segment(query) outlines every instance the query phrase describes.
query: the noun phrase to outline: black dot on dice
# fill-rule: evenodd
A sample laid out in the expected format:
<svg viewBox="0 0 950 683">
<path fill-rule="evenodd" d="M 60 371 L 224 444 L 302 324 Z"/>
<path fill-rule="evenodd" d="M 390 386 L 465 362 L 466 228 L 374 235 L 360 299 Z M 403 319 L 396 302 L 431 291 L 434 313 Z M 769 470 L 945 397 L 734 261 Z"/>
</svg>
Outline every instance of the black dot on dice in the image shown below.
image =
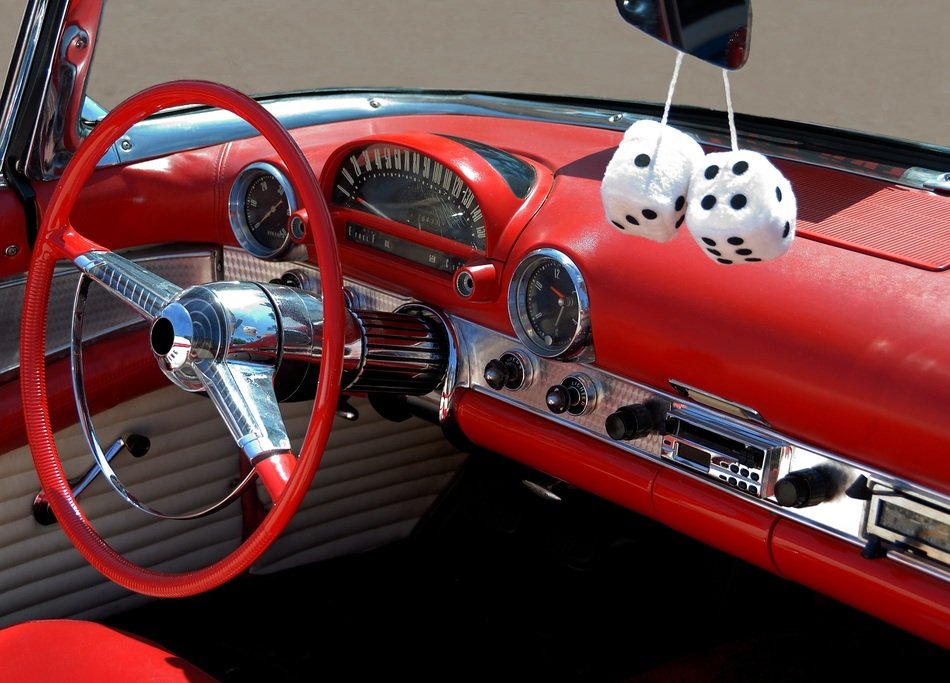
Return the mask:
<svg viewBox="0 0 950 683">
<path fill-rule="evenodd" d="M 711 248 L 707 248 L 707 251 L 711 254 L 717 256 L 722 256 L 721 252 L 715 249 Z"/>
<path fill-rule="evenodd" d="M 677 212 L 682 210 L 685 205 L 686 201 L 685 196 L 679 196 L 676 201 L 674 207 Z"/>
<path fill-rule="evenodd" d="M 625 218 L 627 221 L 629 223 L 636 226 L 639 226 L 639 222 L 634 216 L 630 215 L 626 215 Z"/>
<path fill-rule="evenodd" d="M 747 262 L 761 262 L 761 258 L 751 257 L 744 260 Z"/>
<path fill-rule="evenodd" d="M 749 166 L 748 162 L 744 161 L 738 161 L 732 168 L 732 170 L 735 175 L 742 175 L 748 170 Z"/>
<path fill-rule="evenodd" d="M 722 258 L 718 258 L 716 259 L 719 263 L 726 264 L 731 264 L 734 262 L 731 260 Z"/>
<path fill-rule="evenodd" d="M 788 236 L 790 232 L 790 223 L 786 222 L 782 236 L 784 238 L 788 237 Z"/>
<path fill-rule="evenodd" d="M 711 195 L 706 195 L 701 201 L 701 205 L 703 209 L 710 210 L 715 206 L 717 200 L 715 196 Z"/>
<path fill-rule="evenodd" d="M 715 165 L 711 165 L 705 169 L 704 175 L 706 179 L 711 180 L 716 177 L 719 171 L 719 167 Z"/>
<path fill-rule="evenodd" d="M 743 244 L 744 242 L 743 238 L 739 237 L 730 237 L 726 240 L 730 245 L 737 246 Z"/>
<path fill-rule="evenodd" d="M 745 206 L 747 202 L 747 198 L 742 194 L 736 194 L 730 199 L 730 204 L 734 210 L 740 210 Z"/>
<path fill-rule="evenodd" d="M 635 157 L 634 161 L 635 165 L 642 168 L 650 165 L 651 159 L 649 155 L 641 153 Z"/>
<path fill-rule="evenodd" d="M 616 221 L 611 221 L 613 225 L 620 229 L 621 230 L 625 230 L 625 228 L 623 225 Z"/>
<path fill-rule="evenodd" d="M 745 256 L 752 254 L 752 250 L 747 248 L 741 248 L 743 249 L 738 249 L 734 252 L 738 255 Z"/>
<path fill-rule="evenodd" d="M 782 200 L 782 192 L 780 187 L 776 187 L 775 189 L 775 193 L 778 201 L 781 202 Z"/>
<path fill-rule="evenodd" d="M 704 243 L 710 246 L 716 246 L 716 241 L 712 239 L 707 237 L 703 237 L 702 240 Z"/>
<path fill-rule="evenodd" d="M 683 215 L 677 220 L 674 226 L 675 230 L 676 229 L 680 228 L 683 223 L 685 219 L 685 215 Z"/>
<path fill-rule="evenodd" d="M 650 209 L 643 209 L 642 214 L 645 218 L 649 220 L 653 220 L 657 218 L 657 213 Z"/>
</svg>

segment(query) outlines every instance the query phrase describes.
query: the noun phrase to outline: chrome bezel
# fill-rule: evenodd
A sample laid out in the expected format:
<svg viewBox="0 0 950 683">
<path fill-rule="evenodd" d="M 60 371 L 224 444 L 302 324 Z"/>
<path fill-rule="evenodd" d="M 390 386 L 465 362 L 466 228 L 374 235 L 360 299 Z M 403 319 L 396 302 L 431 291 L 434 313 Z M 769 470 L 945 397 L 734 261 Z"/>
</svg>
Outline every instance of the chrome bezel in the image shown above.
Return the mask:
<svg viewBox="0 0 950 683">
<path fill-rule="evenodd" d="M 522 259 L 515 270 L 509 287 L 508 298 L 508 310 L 511 323 L 518 339 L 534 353 L 540 357 L 565 360 L 577 358 L 587 348 L 591 338 L 589 300 L 585 279 L 579 269 L 569 257 L 556 249 L 542 248 L 531 252 Z M 526 303 L 527 283 L 533 273 L 546 261 L 554 261 L 562 267 L 571 279 L 578 297 L 578 320 L 573 334 L 567 343 L 556 346 L 545 344 L 531 325 Z"/>
<path fill-rule="evenodd" d="M 263 244 L 256 238 L 247 222 L 244 207 L 247 192 L 253 182 L 263 175 L 270 175 L 282 186 L 289 205 L 290 212 L 297 211 L 298 205 L 293 187 L 282 170 L 267 162 L 255 162 L 243 168 L 233 183 L 229 195 L 229 220 L 232 231 L 241 247 L 257 258 L 270 259 L 284 255 L 294 245 L 291 239 L 289 228 L 281 245 L 275 249 Z"/>
</svg>

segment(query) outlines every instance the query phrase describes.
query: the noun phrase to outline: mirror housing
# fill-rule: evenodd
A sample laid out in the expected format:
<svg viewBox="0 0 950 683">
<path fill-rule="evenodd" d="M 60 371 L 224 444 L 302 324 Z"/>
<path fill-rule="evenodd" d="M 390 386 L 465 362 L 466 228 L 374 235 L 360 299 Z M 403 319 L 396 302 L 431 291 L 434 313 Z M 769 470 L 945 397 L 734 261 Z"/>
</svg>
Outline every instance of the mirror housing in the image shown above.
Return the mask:
<svg viewBox="0 0 950 683">
<path fill-rule="evenodd" d="M 722 68 L 732 70 L 740 69 L 748 58 L 750 43 L 752 14 L 751 0 L 616 0 L 618 11 L 624 20 L 664 43 L 680 51 Z"/>
</svg>

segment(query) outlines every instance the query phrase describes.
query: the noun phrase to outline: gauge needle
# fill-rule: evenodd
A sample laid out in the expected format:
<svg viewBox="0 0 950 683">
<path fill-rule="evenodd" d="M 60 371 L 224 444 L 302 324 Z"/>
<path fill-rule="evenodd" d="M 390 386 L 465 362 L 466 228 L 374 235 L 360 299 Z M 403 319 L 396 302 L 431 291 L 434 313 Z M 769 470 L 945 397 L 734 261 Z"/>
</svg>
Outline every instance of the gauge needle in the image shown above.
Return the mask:
<svg viewBox="0 0 950 683">
<path fill-rule="evenodd" d="M 558 289 L 553 286 L 549 286 L 550 290 L 557 295 L 562 302 L 566 299 L 565 295 L 558 290 Z"/>
<path fill-rule="evenodd" d="M 261 219 L 254 225 L 255 229 L 257 228 L 274 213 L 278 210 L 279 207 L 283 204 L 283 200 L 280 200 L 269 209 Z"/>
<path fill-rule="evenodd" d="M 379 209 L 362 198 L 358 196 L 355 201 L 364 206 L 372 212 L 379 216 L 383 218 L 390 218 L 384 212 Z"/>
</svg>

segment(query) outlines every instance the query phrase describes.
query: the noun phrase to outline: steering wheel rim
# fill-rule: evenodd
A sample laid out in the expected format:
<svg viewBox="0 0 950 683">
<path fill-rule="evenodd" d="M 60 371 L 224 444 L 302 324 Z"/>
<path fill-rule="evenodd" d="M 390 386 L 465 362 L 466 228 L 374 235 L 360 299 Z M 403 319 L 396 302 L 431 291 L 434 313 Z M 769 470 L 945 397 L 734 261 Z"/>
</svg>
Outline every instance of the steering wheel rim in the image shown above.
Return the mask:
<svg viewBox="0 0 950 683">
<path fill-rule="evenodd" d="M 142 90 L 113 109 L 96 127 L 72 158 L 54 192 L 41 223 L 28 272 L 21 324 L 20 355 L 20 384 L 28 439 L 39 478 L 53 511 L 70 541 L 89 563 L 109 579 L 130 590 L 155 597 L 184 597 L 213 589 L 248 569 L 281 533 L 306 495 L 328 440 L 340 388 L 343 363 L 345 309 L 341 268 L 327 206 L 311 167 L 287 130 L 257 102 L 229 86 L 207 81 L 186 80 L 166 83 Z M 58 258 L 74 258 L 102 247 L 80 235 L 68 220 L 79 193 L 110 146 L 135 123 L 165 108 L 197 104 L 225 109 L 245 120 L 267 139 L 284 164 L 309 219 L 310 234 L 322 280 L 324 324 L 318 386 L 310 421 L 298 457 L 272 458 L 287 484 L 255 531 L 227 556 L 205 567 L 190 571 L 166 573 L 140 566 L 109 546 L 86 518 L 71 491 L 55 446 L 47 399 L 45 372 L 46 317 L 53 270 Z"/>
</svg>

